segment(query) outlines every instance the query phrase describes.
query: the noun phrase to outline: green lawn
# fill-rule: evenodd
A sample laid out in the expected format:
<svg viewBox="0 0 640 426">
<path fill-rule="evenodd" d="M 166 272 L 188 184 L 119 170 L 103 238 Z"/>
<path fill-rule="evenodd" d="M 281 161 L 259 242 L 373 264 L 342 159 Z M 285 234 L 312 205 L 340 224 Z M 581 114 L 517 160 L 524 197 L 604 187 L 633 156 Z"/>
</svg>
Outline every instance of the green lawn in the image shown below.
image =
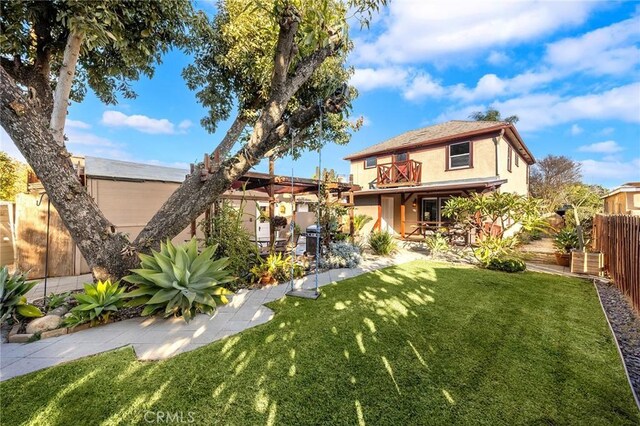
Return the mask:
<svg viewBox="0 0 640 426">
<path fill-rule="evenodd" d="M 138 362 L 129 348 L 88 358 L 0 383 L 2 399 L 2 424 L 144 424 L 158 412 L 182 414 L 184 423 L 193 418 L 196 424 L 286 424 L 472 424 L 639 424 L 640 420 L 613 341 L 592 285 L 585 281 L 533 273 L 511 274 L 432 263 L 417 262 L 361 276 L 323 288 L 321 298 L 316 301 L 288 298 L 270 304 L 277 313 L 272 322 L 163 362 Z"/>
</svg>

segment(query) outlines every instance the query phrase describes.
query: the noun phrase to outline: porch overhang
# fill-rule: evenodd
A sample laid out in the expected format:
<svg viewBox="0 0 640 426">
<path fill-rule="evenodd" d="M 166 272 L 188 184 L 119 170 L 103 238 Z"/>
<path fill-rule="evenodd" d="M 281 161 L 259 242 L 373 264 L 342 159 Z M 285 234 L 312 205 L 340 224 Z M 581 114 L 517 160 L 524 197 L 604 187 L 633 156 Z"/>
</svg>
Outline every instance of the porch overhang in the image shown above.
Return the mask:
<svg viewBox="0 0 640 426">
<path fill-rule="evenodd" d="M 419 185 L 402 187 L 382 188 L 378 188 L 354 191 L 354 196 L 395 194 L 418 193 L 423 193 L 449 191 L 476 192 L 484 192 L 488 190 L 493 190 L 498 188 L 508 180 L 497 177 L 482 179 L 471 179 L 439 182 L 435 183 L 423 183 Z"/>
</svg>

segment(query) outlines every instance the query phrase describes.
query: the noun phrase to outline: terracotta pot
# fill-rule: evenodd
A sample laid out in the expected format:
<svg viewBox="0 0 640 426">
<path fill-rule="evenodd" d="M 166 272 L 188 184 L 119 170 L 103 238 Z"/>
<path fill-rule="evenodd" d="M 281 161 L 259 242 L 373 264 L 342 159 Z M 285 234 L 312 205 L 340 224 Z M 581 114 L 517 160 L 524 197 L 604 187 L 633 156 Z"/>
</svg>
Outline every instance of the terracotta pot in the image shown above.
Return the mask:
<svg viewBox="0 0 640 426">
<path fill-rule="evenodd" d="M 266 274 L 261 276 L 261 281 L 260 279 L 261 284 L 265 285 L 271 283 L 273 279 L 271 275 L 270 274 Z"/>
<path fill-rule="evenodd" d="M 559 266 L 568 267 L 571 265 L 571 254 L 569 253 L 561 253 L 555 252 L 556 261 Z"/>
</svg>

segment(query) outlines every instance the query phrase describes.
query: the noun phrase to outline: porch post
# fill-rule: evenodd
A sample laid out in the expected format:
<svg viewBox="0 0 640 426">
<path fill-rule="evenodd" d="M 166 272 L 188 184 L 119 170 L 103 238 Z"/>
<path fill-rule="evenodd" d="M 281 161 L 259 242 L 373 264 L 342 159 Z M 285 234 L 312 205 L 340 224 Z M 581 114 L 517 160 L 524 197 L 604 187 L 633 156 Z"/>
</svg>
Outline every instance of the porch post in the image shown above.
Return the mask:
<svg viewBox="0 0 640 426">
<path fill-rule="evenodd" d="M 275 215 L 275 209 L 274 186 L 274 180 L 275 168 L 274 161 L 273 157 L 269 157 L 269 175 L 270 177 L 268 189 L 269 201 L 269 219 L 270 223 L 269 232 L 269 243 L 270 251 L 272 251 L 274 247 L 275 239 L 275 228 L 273 225 L 273 219 Z"/>
<path fill-rule="evenodd" d="M 350 239 L 353 244 L 354 242 L 355 237 L 354 232 L 354 213 L 355 207 L 353 191 L 352 190 L 348 192 L 350 208 L 349 206 L 349 229 Z"/>
<path fill-rule="evenodd" d="M 404 193 L 401 193 L 400 196 L 401 205 L 400 206 L 400 217 L 401 221 L 400 228 L 401 238 L 404 239 L 405 237 L 405 204 L 407 200 Z"/>
<path fill-rule="evenodd" d="M 378 202 L 377 208 L 378 212 L 378 216 L 377 220 L 375 224 L 375 228 L 379 233 L 381 230 L 382 208 L 381 201 L 381 195 L 379 194 L 377 198 L 377 204 Z"/>
</svg>

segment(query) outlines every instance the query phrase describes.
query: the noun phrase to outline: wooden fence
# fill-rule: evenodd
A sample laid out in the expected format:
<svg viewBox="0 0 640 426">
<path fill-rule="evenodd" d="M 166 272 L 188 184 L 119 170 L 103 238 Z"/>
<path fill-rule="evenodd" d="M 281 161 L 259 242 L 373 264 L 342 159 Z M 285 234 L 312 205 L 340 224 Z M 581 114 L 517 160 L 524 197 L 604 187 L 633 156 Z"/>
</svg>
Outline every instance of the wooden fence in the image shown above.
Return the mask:
<svg viewBox="0 0 640 426">
<path fill-rule="evenodd" d="M 640 312 L 640 216 L 622 215 L 599 215 L 594 218 L 593 237 L 593 247 L 604 254 L 604 266 L 605 270 L 620 290 L 631 299 L 633 305 L 637 312 Z"/>
</svg>

